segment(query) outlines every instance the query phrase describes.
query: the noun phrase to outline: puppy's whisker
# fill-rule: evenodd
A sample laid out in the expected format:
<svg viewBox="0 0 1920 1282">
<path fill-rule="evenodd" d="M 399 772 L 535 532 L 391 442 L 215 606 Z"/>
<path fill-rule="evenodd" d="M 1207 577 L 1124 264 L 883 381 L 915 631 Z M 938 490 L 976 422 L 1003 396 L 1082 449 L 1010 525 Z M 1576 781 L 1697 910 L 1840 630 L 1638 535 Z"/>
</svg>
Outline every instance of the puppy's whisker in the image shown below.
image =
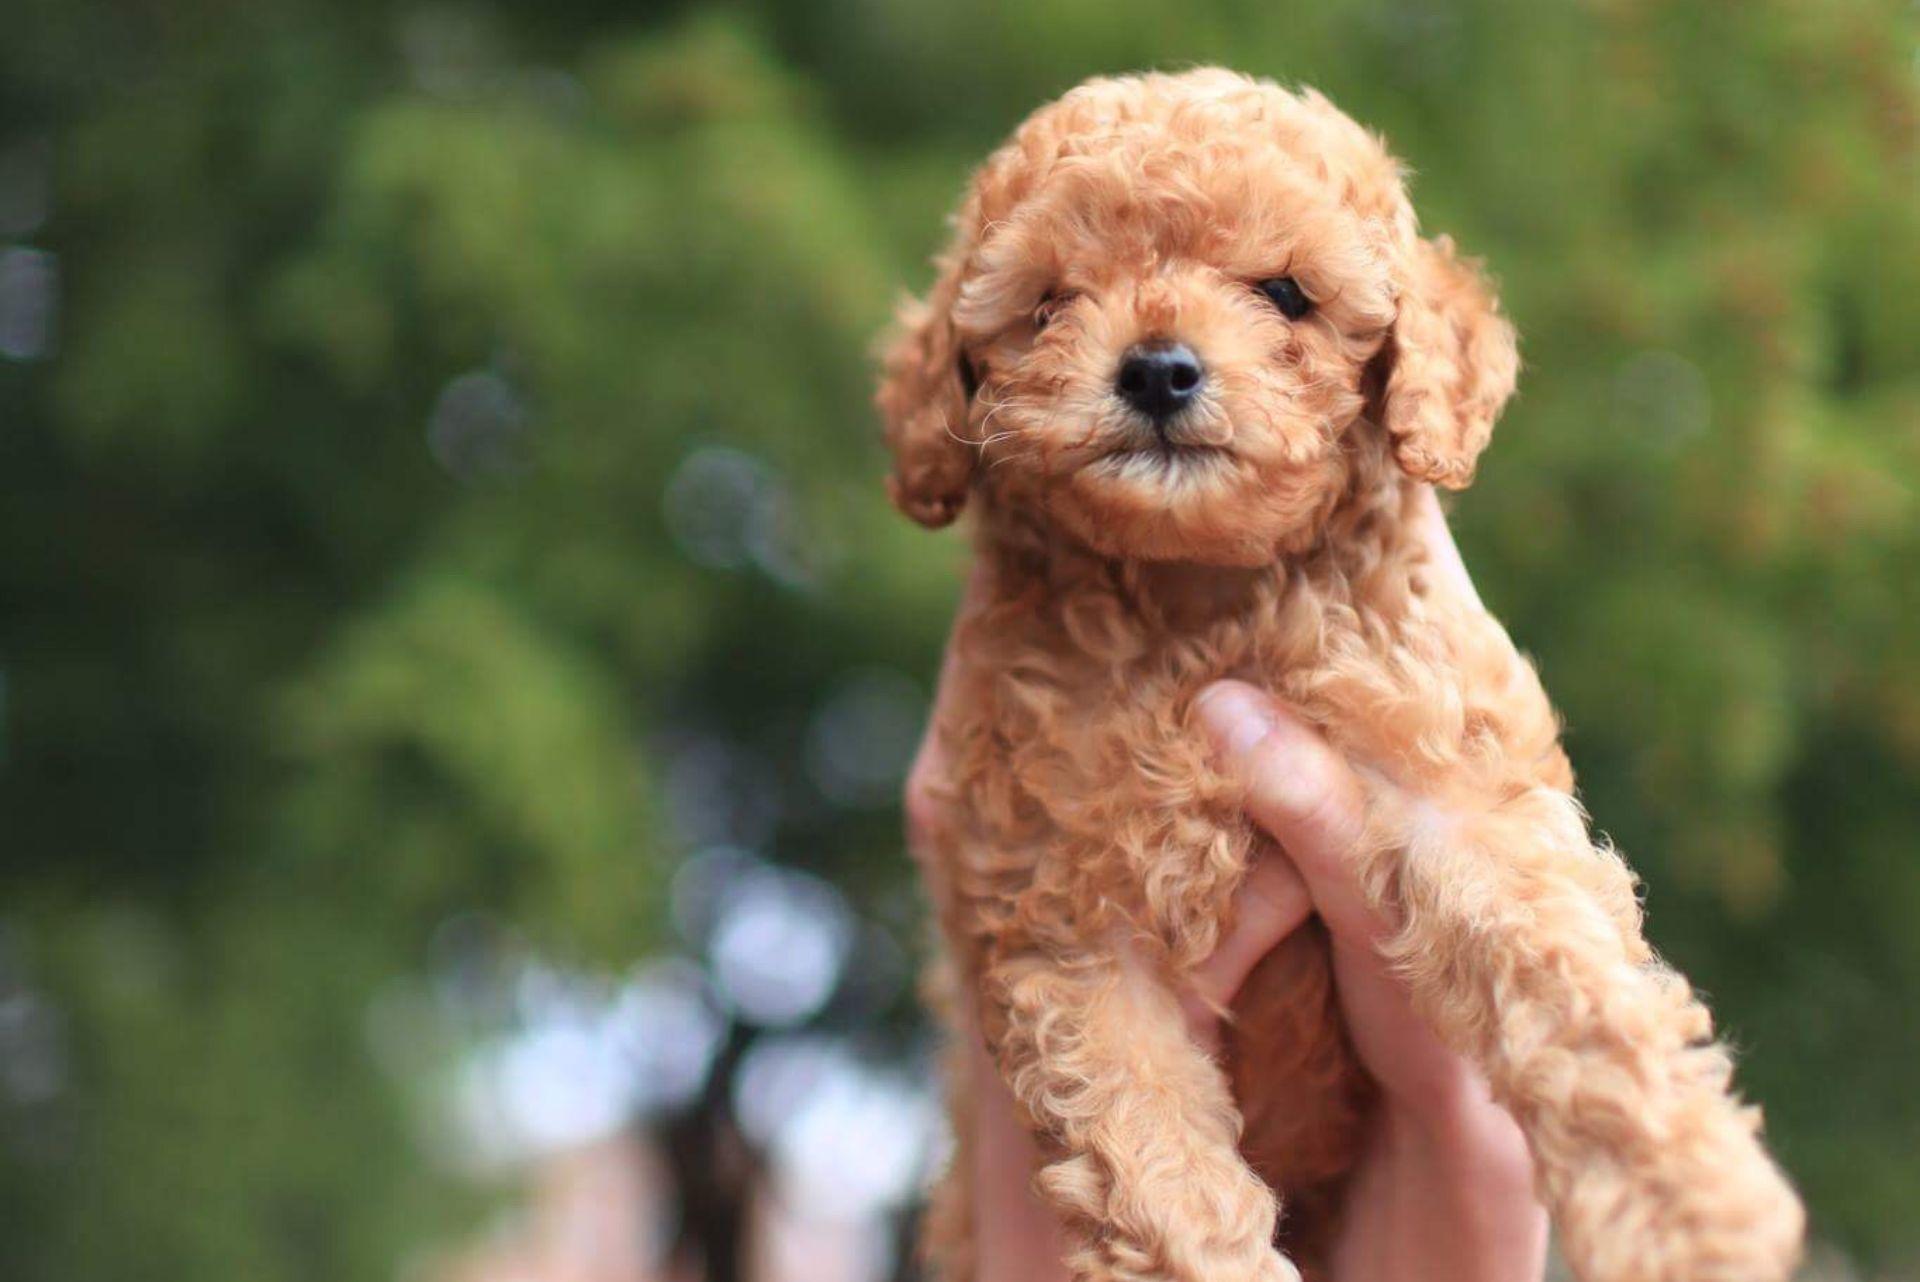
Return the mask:
<svg viewBox="0 0 1920 1282">
<path fill-rule="evenodd" d="M 1027 435 L 1026 429 L 1014 428 L 990 435 L 982 440 L 979 444 L 983 451 L 1003 441 Z"/>
<path fill-rule="evenodd" d="M 972 448 L 978 448 L 978 443 L 955 432 L 951 425 L 943 420 L 942 429 L 947 437 L 956 444 Z"/>
<path fill-rule="evenodd" d="M 981 425 L 983 429 L 990 427 L 996 415 L 1008 407 L 1019 405 L 1016 401 L 1009 399 L 995 402 L 983 417 Z"/>
</svg>

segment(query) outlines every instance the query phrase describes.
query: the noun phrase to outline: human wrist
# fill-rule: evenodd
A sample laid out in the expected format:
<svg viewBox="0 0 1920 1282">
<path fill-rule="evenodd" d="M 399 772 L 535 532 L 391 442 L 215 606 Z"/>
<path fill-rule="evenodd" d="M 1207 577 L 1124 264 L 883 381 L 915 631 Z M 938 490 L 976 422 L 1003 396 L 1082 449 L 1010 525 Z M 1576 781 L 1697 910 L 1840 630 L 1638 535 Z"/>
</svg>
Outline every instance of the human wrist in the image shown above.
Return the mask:
<svg viewBox="0 0 1920 1282">
<path fill-rule="evenodd" d="M 1452 1183 L 1501 1196 L 1531 1201 L 1534 1197 L 1533 1163 L 1523 1135 L 1511 1115 L 1494 1102 L 1483 1078 L 1464 1066 L 1456 1073 L 1449 1073 L 1412 1091 L 1386 1090 L 1382 1103 L 1381 1124 L 1387 1140 L 1422 1166 Z"/>
<path fill-rule="evenodd" d="M 1477 1078 L 1423 1096 L 1417 1109 L 1389 1097 L 1380 1112 L 1378 1140 L 1409 1186 L 1419 1189 L 1426 1216 L 1448 1224 L 1449 1253 L 1457 1267 L 1445 1276 L 1471 1278 L 1478 1282 L 1538 1282 L 1544 1271 L 1548 1219 L 1536 1191 L 1532 1161 L 1521 1131 L 1510 1115 L 1494 1103 Z"/>
</svg>

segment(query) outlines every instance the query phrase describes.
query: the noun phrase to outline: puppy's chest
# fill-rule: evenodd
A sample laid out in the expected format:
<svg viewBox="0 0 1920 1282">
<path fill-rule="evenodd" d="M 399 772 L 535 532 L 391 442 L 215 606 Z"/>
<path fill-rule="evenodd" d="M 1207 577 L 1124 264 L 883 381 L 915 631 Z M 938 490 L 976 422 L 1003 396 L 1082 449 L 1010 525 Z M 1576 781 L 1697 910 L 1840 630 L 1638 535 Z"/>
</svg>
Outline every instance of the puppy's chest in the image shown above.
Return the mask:
<svg viewBox="0 0 1920 1282">
<path fill-rule="evenodd" d="M 1063 644 L 1056 634 L 1049 645 L 984 657 L 973 674 L 984 697 L 974 704 L 976 723 L 963 738 L 972 748 L 963 772 L 975 785 L 968 794 L 1005 800 L 987 815 L 1011 837 L 1095 840 L 1106 844 L 1151 840 L 1150 834 L 1178 825 L 1194 838 L 1193 825 L 1229 813 L 1215 802 L 1224 788 L 1193 713 L 1194 700 L 1212 681 L 1229 675 L 1253 679 L 1274 690 L 1285 687 L 1284 674 L 1244 645 L 1202 644 L 1183 637 L 1117 654 Z"/>
</svg>

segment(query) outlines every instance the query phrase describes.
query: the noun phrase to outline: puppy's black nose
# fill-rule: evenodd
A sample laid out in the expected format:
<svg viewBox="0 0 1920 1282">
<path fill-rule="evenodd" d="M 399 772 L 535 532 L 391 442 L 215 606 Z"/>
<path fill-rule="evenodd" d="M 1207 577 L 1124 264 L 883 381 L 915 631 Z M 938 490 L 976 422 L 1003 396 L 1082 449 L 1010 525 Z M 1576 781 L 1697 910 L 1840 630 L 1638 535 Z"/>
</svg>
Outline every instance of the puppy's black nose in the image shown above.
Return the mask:
<svg viewBox="0 0 1920 1282">
<path fill-rule="evenodd" d="M 1116 380 L 1117 392 L 1134 408 L 1156 422 L 1167 420 L 1184 408 L 1198 393 L 1204 380 L 1204 368 L 1195 353 L 1184 344 L 1176 342 L 1155 342 L 1134 345 L 1125 352 Z"/>
</svg>

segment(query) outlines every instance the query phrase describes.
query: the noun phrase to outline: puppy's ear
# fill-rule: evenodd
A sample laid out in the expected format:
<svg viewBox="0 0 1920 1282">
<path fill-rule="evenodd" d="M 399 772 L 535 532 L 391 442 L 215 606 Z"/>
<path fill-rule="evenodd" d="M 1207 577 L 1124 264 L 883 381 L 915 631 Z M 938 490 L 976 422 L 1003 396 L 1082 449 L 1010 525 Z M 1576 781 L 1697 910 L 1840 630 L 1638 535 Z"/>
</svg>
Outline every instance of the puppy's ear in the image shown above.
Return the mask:
<svg viewBox="0 0 1920 1282">
<path fill-rule="evenodd" d="M 958 270 L 951 262 L 926 301 L 910 301 L 901 308 L 895 331 L 885 349 L 883 375 L 876 399 L 895 464 L 887 486 L 895 506 L 928 529 L 951 524 L 964 506 L 979 452 L 970 439 L 969 416 L 978 380 L 957 338 L 950 312 L 958 294 Z"/>
<path fill-rule="evenodd" d="M 1515 333 L 1475 262 L 1457 257 L 1449 237 L 1416 241 L 1409 257 L 1394 326 L 1369 381 L 1374 396 L 1371 416 L 1390 434 L 1396 459 L 1408 474 L 1447 488 L 1464 488 L 1472 479 L 1477 459 L 1491 436 L 1494 421 L 1514 389 L 1518 365 Z"/>
</svg>

